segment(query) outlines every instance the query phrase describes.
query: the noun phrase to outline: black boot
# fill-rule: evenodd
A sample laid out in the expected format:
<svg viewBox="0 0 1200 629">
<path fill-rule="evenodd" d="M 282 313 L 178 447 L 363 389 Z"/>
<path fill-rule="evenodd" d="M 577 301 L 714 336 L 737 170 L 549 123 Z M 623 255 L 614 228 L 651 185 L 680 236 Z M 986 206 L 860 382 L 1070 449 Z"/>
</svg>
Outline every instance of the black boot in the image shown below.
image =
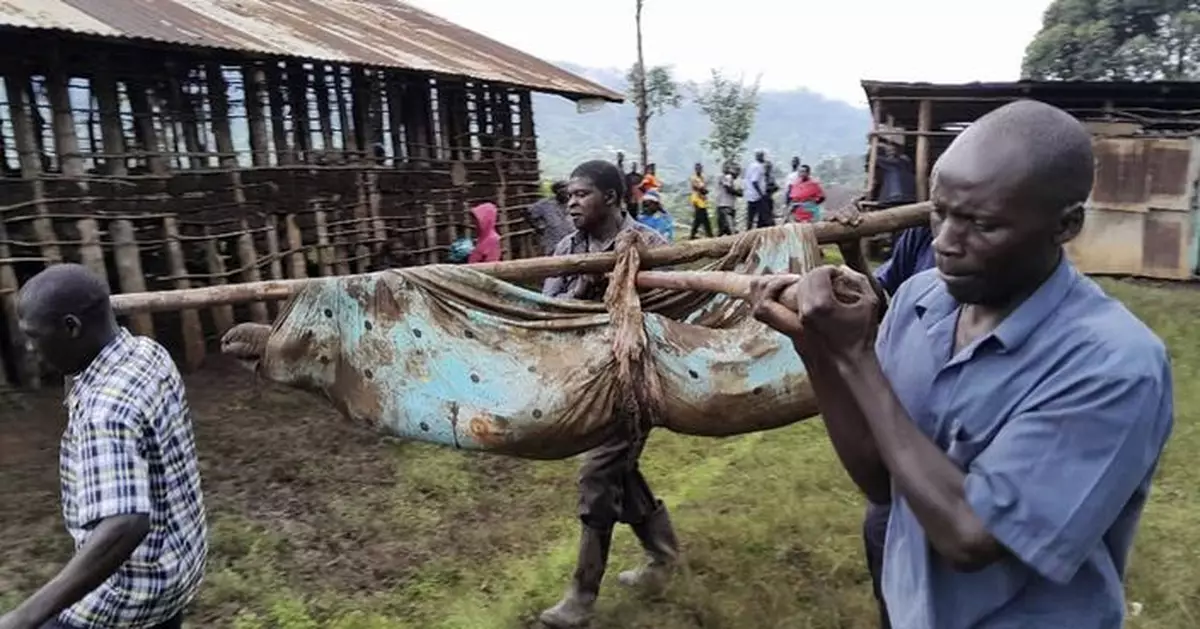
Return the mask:
<svg viewBox="0 0 1200 629">
<path fill-rule="evenodd" d="M 564 596 L 556 605 L 542 612 L 539 619 L 544 625 L 558 629 L 566 629 L 586 626 L 591 619 L 603 576 L 605 571 L 612 537 L 612 529 L 597 529 L 586 526 L 582 526 L 576 570 Z"/>
<path fill-rule="evenodd" d="M 618 578 L 621 584 L 655 593 L 663 588 L 678 562 L 679 556 L 679 545 L 665 505 L 658 500 L 658 506 L 653 514 L 640 524 L 633 526 L 633 530 L 641 543 L 648 561 L 638 568 L 620 573 Z"/>
</svg>

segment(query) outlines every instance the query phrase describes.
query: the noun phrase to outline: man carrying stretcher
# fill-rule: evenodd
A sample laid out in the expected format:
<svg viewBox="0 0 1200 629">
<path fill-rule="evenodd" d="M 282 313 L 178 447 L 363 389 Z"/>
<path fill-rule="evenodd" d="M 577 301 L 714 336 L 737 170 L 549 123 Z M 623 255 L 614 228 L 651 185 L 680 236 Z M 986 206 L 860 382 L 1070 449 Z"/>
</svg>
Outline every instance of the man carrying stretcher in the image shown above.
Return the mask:
<svg viewBox="0 0 1200 629">
<path fill-rule="evenodd" d="M 1123 578 L 1132 541 L 1161 452 L 1173 425 L 1172 380 L 1165 346 L 1149 329 L 1066 260 L 1062 246 L 1080 232 L 1094 175 L 1091 139 L 1085 128 L 1067 113 L 1039 102 L 1019 101 L 984 116 L 957 137 L 933 168 L 931 195 L 936 269 L 919 273 L 900 286 L 880 323 L 881 301 L 867 277 L 847 268 L 822 267 L 804 276 L 756 279 L 754 316 L 791 338 L 815 390 L 832 444 L 851 478 L 874 503 L 891 503 L 883 566 L 883 591 L 892 625 L 898 629 L 977 629 L 1017 627 L 1113 628 L 1123 625 Z M 779 303 L 783 289 L 799 282 L 794 303 Z"/>
<path fill-rule="evenodd" d="M 541 614 L 540 619 L 545 625 L 558 628 L 585 626 L 590 619 L 606 567 L 614 527 L 618 521 L 630 524 L 648 556 L 648 562 L 640 568 L 620 573 L 619 581 L 626 586 L 651 588 L 661 585 L 677 561 L 678 545 L 665 505 L 655 497 L 637 465 L 645 440 L 620 428 L 612 439 L 585 454 L 579 481 L 579 516 L 582 524 L 577 563 L 573 578 L 562 600 Z M 576 230 L 559 243 L 552 255 L 565 255 L 613 251 L 620 232 L 638 230 L 652 247 L 668 244 L 664 237 L 652 228 L 637 221 L 622 210 L 624 178 L 619 169 L 609 162 L 597 160 L 582 163 L 571 175 L 567 190 L 567 208 Z M 604 298 L 604 280 L 596 276 L 549 277 L 544 283 L 543 294 L 552 297 L 592 300 Z"/>
</svg>

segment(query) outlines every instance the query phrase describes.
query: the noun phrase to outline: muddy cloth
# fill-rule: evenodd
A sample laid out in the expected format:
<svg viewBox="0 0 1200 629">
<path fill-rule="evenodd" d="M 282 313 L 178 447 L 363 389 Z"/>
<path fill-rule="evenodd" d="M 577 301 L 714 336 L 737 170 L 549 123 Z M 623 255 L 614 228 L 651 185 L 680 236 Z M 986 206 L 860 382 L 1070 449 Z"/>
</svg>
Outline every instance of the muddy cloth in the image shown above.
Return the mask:
<svg viewBox="0 0 1200 629">
<path fill-rule="evenodd" d="M 553 299 L 462 266 L 432 265 L 310 281 L 287 303 L 268 335 L 258 366 L 260 376 L 276 382 L 321 393 L 347 417 L 401 438 L 535 459 L 564 459 L 624 437 L 640 439 L 654 426 L 689 435 L 724 436 L 773 429 L 815 415 L 818 406 L 790 340 L 754 320 L 748 303 L 728 296 L 664 290 L 637 292 L 633 283 L 639 264 L 639 234 L 633 230 L 618 243 L 618 260 L 602 303 Z M 808 271 L 819 262 L 819 251 L 810 225 L 785 225 L 744 235 L 726 256 L 705 268 L 755 274 Z"/>
</svg>

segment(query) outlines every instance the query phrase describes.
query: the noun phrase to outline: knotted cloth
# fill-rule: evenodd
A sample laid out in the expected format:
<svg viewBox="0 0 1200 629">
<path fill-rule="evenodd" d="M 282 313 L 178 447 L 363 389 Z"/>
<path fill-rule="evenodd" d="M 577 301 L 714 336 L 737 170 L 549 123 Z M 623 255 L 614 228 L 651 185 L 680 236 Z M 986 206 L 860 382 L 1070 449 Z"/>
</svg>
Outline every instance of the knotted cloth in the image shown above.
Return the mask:
<svg viewBox="0 0 1200 629">
<path fill-rule="evenodd" d="M 291 298 L 272 327 L 241 324 L 225 335 L 226 352 L 258 360 L 258 373 L 267 380 L 321 393 L 347 417 L 397 437 L 534 459 L 561 459 L 589 450 L 619 430 L 661 427 L 678 433 L 718 437 L 772 429 L 815 415 L 818 407 L 800 361 L 787 338 L 753 319 L 749 303 L 727 295 L 667 290 L 636 291 L 641 244 L 635 231 L 618 239 L 618 258 L 602 303 L 553 299 L 460 265 L 432 265 L 313 280 Z M 793 224 L 749 232 L 722 258 L 704 268 L 751 274 L 806 273 L 820 263 L 820 250 L 810 224 Z"/>
</svg>

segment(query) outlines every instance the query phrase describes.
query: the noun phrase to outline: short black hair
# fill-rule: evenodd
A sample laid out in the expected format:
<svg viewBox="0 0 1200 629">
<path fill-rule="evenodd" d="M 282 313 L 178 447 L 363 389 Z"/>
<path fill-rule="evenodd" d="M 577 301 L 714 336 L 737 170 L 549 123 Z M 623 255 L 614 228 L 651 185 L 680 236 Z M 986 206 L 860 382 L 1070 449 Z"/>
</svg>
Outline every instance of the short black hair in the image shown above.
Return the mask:
<svg viewBox="0 0 1200 629">
<path fill-rule="evenodd" d="M 624 199 L 626 190 L 625 177 L 615 165 L 605 160 L 591 160 L 580 164 L 571 172 L 571 178 L 587 178 L 605 197 L 609 191 L 613 194 L 613 204 L 619 204 Z"/>
<path fill-rule="evenodd" d="M 110 291 L 105 280 L 80 264 L 65 263 L 51 265 L 25 283 L 20 290 L 19 307 L 24 316 L 43 323 L 55 323 L 68 315 L 74 315 L 84 322 L 102 320 L 111 316 Z"/>
</svg>

